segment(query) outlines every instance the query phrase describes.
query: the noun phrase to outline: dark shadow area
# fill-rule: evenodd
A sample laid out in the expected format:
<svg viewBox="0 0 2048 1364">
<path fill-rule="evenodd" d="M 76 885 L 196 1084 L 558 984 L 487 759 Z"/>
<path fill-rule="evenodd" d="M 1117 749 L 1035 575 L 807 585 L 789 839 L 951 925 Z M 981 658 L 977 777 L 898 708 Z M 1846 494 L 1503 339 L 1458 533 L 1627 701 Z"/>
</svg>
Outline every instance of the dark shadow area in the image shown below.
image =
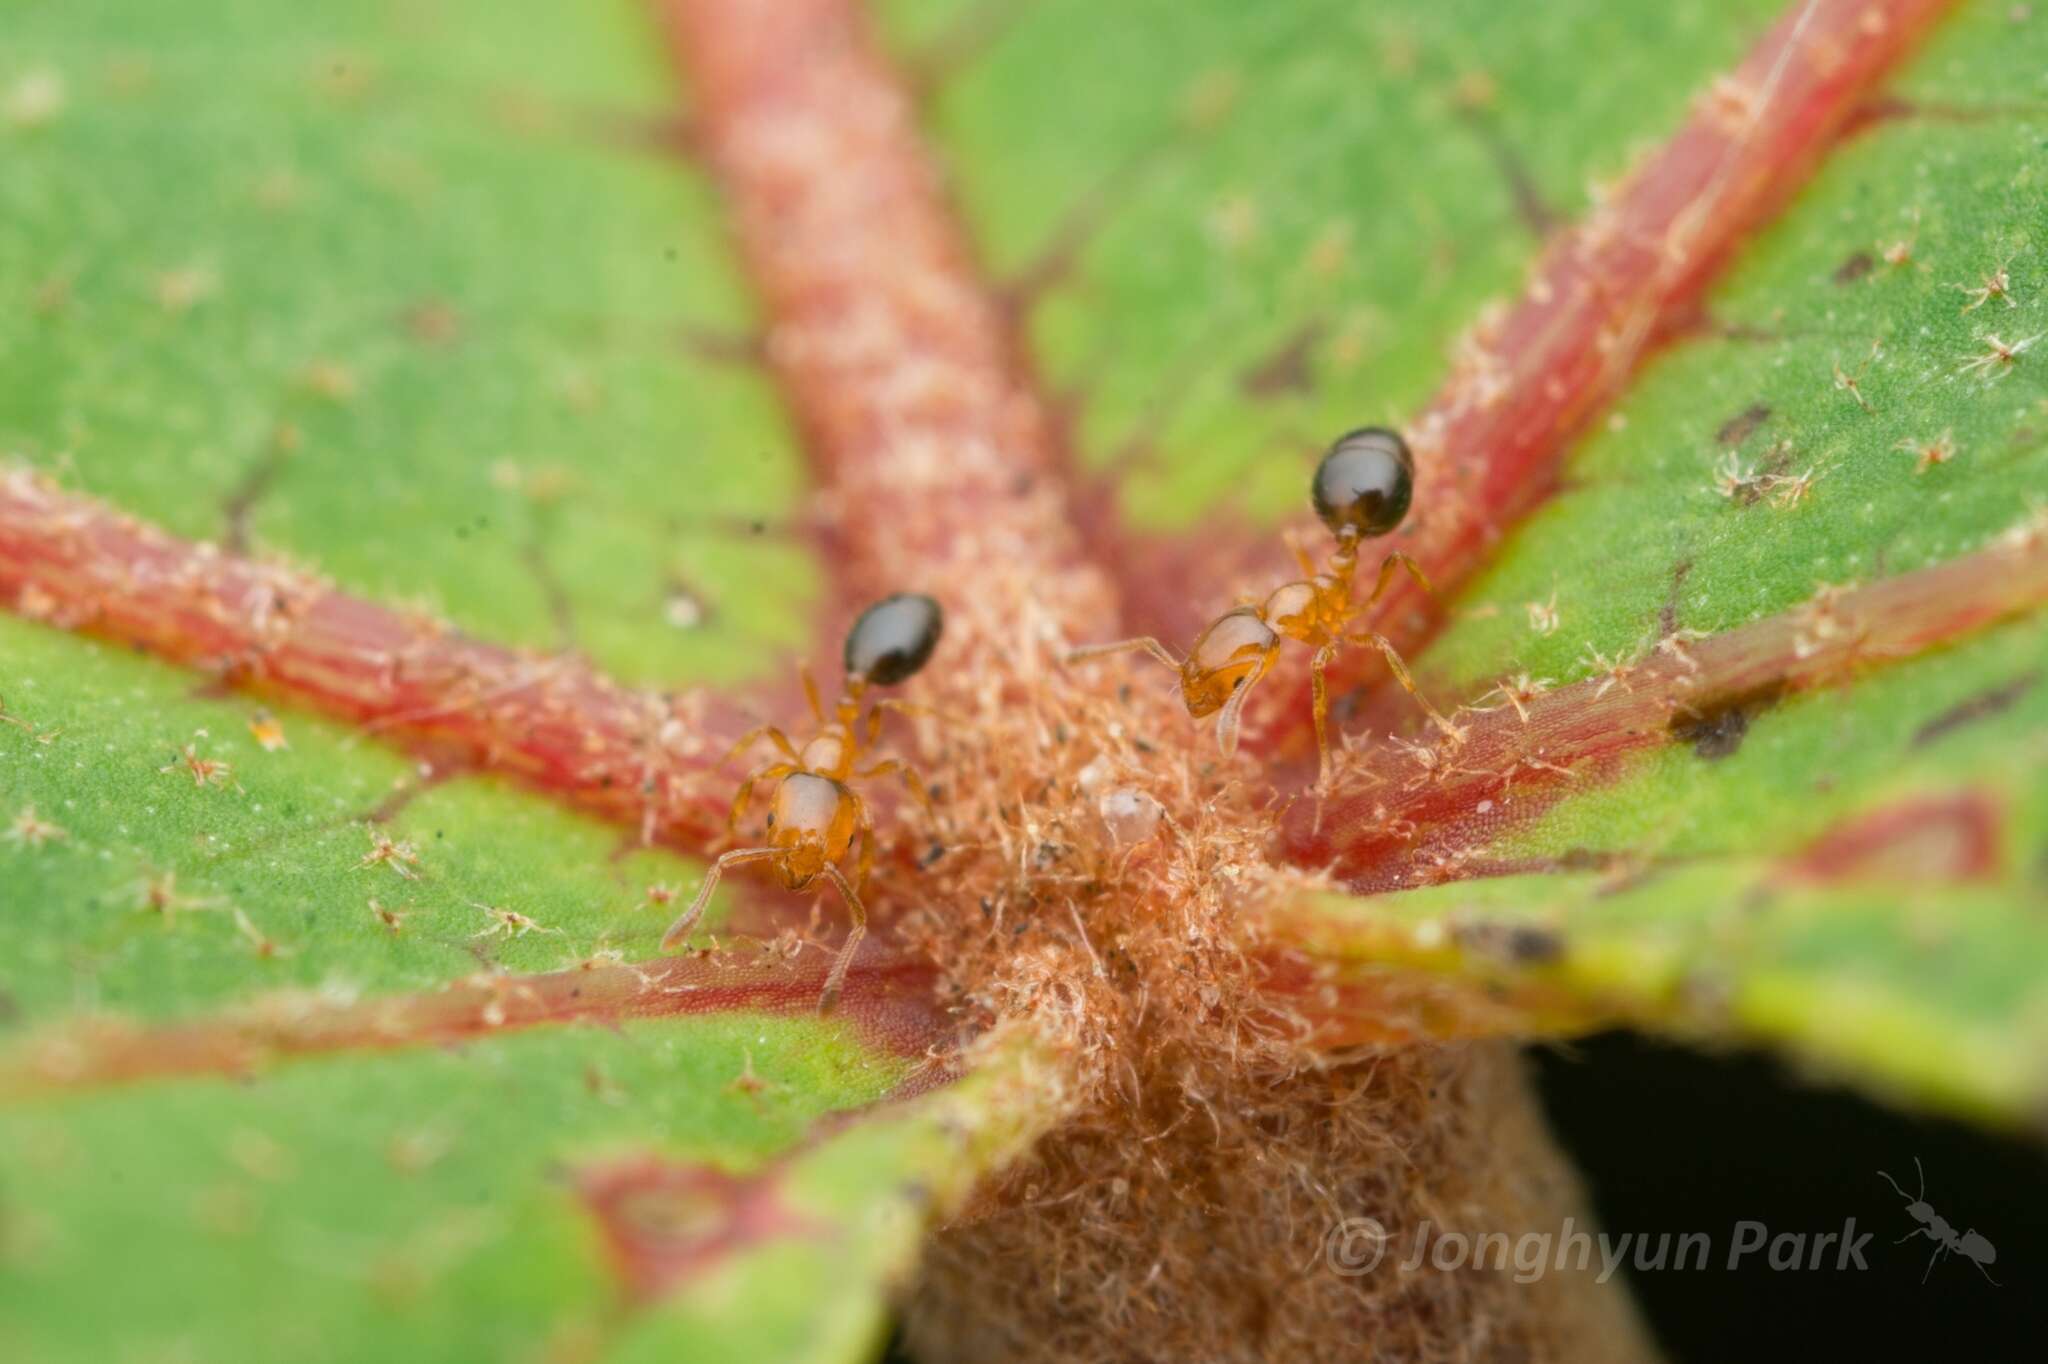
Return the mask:
<svg viewBox="0 0 2048 1364">
<path fill-rule="evenodd" d="M 1611 1235 L 1705 1232 L 1713 1247 L 1706 1270 L 1629 1272 L 1638 1302 L 1673 1363 L 1823 1359 L 1976 1361 L 2039 1357 L 2048 1331 L 2048 1145 L 1989 1135 L 1960 1124 L 1903 1114 L 1842 1091 L 1802 1081 L 1773 1060 L 1751 1054 L 1711 1056 L 1615 1032 L 1533 1055 L 1535 1076 L 1555 1133 L 1583 1173 L 1602 1224 Z M 1773 1269 L 1768 1242 L 1728 1266 L 1739 1222 L 1762 1222 L 1771 1235 L 1807 1233 L 1808 1254 L 1817 1233 L 1841 1231 L 1852 1216 L 1868 1268 L 1838 1267 L 1840 1241 L 1829 1244 L 1823 1268 Z M 1918 1188 L 1914 1157 L 1925 1169 L 1927 1203 L 1961 1239 L 1972 1227 L 1997 1253 L 1982 1269 L 1959 1253 L 1942 1254 L 1925 1234 L 1894 1242 L 1924 1226 L 1906 1207 Z M 1896 1194 L 1879 1171 L 1896 1178 L 1907 1196 Z"/>
</svg>

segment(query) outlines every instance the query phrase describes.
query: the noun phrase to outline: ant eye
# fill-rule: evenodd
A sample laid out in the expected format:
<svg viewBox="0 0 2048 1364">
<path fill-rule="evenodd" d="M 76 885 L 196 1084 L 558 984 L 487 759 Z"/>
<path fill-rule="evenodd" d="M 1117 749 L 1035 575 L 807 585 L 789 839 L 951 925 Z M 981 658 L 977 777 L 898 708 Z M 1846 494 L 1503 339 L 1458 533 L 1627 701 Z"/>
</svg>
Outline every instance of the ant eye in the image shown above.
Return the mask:
<svg viewBox="0 0 2048 1364">
<path fill-rule="evenodd" d="M 1312 481 L 1312 498 L 1316 512 L 1329 529 L 1340 536 L 1348 532 L 1363 539 L 1384 535 L 1398 526 L 1409 508 L 1413 492 L 1414 459 L 1401 435 L 1387 428 L 1371 427 L 1354 430 L 1338 439 L 1322 459 Z"/>
<path fill-rule="evenodd" d="M 942 615 L 938 602 L 923 594 L 897 593 L 871 605 L 857 618 L 846 638 L 843 658 L 846 674 L 879 685 L 892 685 L 910 678 L 925 665 L 938 643 L 942 629 Z"/>
</svg>

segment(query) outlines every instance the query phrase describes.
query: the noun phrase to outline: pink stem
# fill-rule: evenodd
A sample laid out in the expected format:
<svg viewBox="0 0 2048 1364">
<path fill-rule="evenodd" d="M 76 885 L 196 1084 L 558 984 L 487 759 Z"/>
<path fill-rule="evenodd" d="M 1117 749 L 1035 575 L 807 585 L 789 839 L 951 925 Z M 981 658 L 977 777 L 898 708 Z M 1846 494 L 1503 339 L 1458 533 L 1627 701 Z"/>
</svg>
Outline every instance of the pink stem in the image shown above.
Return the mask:
<svg viewBox="0 0 2048 1364">
<path fill-rule="evenodd" d="M 1846 682 L 1863 666 L 1910 657 L 2048 603 L 2048 518 L 2038 516 L 1976 553 L 1850 591 L 1825 590 L 1800 609 L 1696 642 L 1675 637 L 1632 666 L 1465 719 L 1463 742 L 1441 739 L 1428 748 L 1380 747 L 1344 793 L 1324 803 L 1319 822 L 1313 801 L 1298 801 L 1283 821 L 1276 853 L 1296 865 L 1326 868 L 1356 891 L 1379 891 L 1513 870 L 1470 855 L 1562 799 L 1618 774 L 1625 757 L 1662 744 L 1715 734 L 1718 723 L 1736 722 L 1790 694 Z"/>
<path fill-rule="evenodd" d="M 215 1016 L 151 1024 L 114 1019 L 79 1019 L 24 1038 L 0 1055 L 0 1095 L 17 1095 L 201 1074 L 245 1075 L 288 1059 L 344 1051 L 440 1045 L 536 1026 L 743 1011 L 814 1016 L 829 954 L 815 952 L 800 969 L 750 951 L 723 956 L 693 954 L 626 965 L 603 960 L 551 974 L 472 977 L 431 993 L 335 1004 L 294 995 L 261 1000 Z M 850 971 L 834 1020 L 844 1020 L 869 1045 L 902 1057 L 920 1057 L 946 1036 L 946 1022 L 932 1004 L 934 972 L 925 963 L 873 955 Z"/>
<path fill-rule="evenodd" d="M 765 307 L 768 357 L 819 471 L 831 538 L 832 576 L 848 605 L 896 589 L 938 595 L 948 613 L 946 657 L 983 662 L 1016 639 L 1020 624 L 1064 633 L 1075 642 L 1102 638 L 1117 622 L 1115 594 L 1107 576 L 1089 563 L 1069 511 L 1053 421 L 1031 383 L 994 290 L 987 287 L 915 123 L 910 87 L 883 57 L 855 0 L 660 0 L 677 59 L 692 83 L 695 141 L 727 199 L 733 239 Z"/>
<path fill-rule="evenodd" d="M 460 636 L 438 621 L 401 613 L 343 594 L 309 574 L 180 540 L 87 498 L 66 494 L 33 472 L 0 471 L 0 600 L 25 616 L 129 643 L 175 661 L 211 670 L 239 685 L 312 706 L 445 759 L 508 774 L 679 850 L 704 851 L 722 842 L 732 779 L 719 765 L 739 722 L 722 703 L 703 692 L 662 695 L 627 690 L 572 656 L 538 657 Z"/>
</svg>

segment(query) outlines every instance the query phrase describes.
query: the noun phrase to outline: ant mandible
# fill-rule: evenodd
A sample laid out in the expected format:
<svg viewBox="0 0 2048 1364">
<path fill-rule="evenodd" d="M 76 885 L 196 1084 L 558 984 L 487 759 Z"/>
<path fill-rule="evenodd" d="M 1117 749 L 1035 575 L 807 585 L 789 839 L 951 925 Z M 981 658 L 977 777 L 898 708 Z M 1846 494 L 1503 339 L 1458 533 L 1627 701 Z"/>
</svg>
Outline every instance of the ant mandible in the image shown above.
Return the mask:
<svg viewBox="0 0 2048 1364">
<path fill-rule="evenodd" d="M 800 751 L 780 728 L 764 724 L 741 737 L 728 756 L 735 756 L 765 736 L 784 756 L 755 770 L 738 786 L 728 823 L 736 831 L 758 783 L 774 780 L 767 845 L 732 849 L 717 857 L 691 904 L 666 931 L 662 950 L 673 949 L 696 923 L 726 868 L 770 859 L 784 887 L 802 892 L 821 874 L 836 886 L 848 909 L 852 925 L 820 995 L 819 1011 L 829 1012 L 837 1000 L 852 959 L 867 929 L 862 895 L 875 857 L 875 837 L 867 803 L 850 783 L 895 773 L 930 815 L 930 800 L 921 778 L 900 759 L 887 759 L 857 769 L 862 752 L 878 740 L 884 702 L 878 702 L 860 723 L 863 696 L 870 685 L 891 686 L 907 680 L 925 665 L 941 637 L 942 613 L 931 597 L 899 592 L 869 606 L 853 623 L 844 644 L 845 683 L 828 722 L 807 667 L 801 677 L 817 730 Z M 851 883 L 838 865 L 858 837 L 859 847 L 855 872 Z"/>
<path fill-rule="evenodd" d="M 1218 711 L 1217 736 L 1224 753 L 1235 753 L 1240 712 L 1249 690 L 1276 662 L 1283 636 L 1311 645 L 1312 708 L 1319 755 L 1318 790 L 1327 789 L 1330 769 L 1326 667 L 1345 643 L 1367 643 L 1381 650 L 1397 680 L 1446 733 L 1452 728 L 1423 698 L 1390 641 L 1370 629 L 1355 635 L 1345 633 L 1355 619 L 1385 595 L 1397 569 L 1406 571 L 1428 592 L 1429 584 L 1419 567 L 1404 553 L 1394 550 L 1383 560 L 1373 592 L 1361 602 L 1353 597 L 1353 583 L 1360 541 L 1389 534 L 1404 518 L 1413 497 L 1414 461 L 1406 442 L 1393 429 L 1369 427 L 1348 432 L 1332 445 L 1316 468 L 1311 491 L 1315 511 L 1337 540 L 1328 568 L 1321 571 L 1299 544 L 1289 543 L 1305 578 L 1279 586 L 1261 604 L 1241 606 L 1222 615 L 1201 634 L 1185 659 L 1177 659 L 1154 638 L 1144 637 L 1081 648 L 1068 656 L 1073 660 L 1140 649 L 1179 671 L 1183 698 L 1190 715 L 1198 720 Z"/>
</svg>

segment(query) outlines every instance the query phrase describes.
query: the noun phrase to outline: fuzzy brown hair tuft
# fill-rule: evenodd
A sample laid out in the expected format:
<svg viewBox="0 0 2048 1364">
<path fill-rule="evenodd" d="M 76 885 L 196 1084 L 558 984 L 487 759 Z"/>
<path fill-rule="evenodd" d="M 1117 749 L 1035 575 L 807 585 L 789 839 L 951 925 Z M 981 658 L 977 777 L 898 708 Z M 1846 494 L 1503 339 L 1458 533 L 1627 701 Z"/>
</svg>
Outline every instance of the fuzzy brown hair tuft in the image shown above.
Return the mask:
<svg viewBox="0 0 2048 1364">
<path fill-rule="evenodd" d="M 1309 974 L 1259 932 L 1263 907 L 1317 887 L 1316 877 L 1274 866 L 1266 844 L 1279 812 L 1255 763 L 1225 760 L 1186 717 L 1167 673 L 1118 661 L 1064 665 L 1065 642 L 1022 590 L 997 613 L 1009 624 L 1003 667 L 931 678 L 917 738 L 943 802 L 942 850 L 895 912 L 897 934 L 940 965 L 943 1001 L 973 1027 L 1029 1025 L 1074 1075 L 1050 1134 L 936 1241 L 906 1318 L 920 1360 L 1613 1360 L 1650 1357 L 1621 1284 L 1554 1272 L 1525 1284 L 1497 1268 L 1401 1269 L 1419 1234 L 1558 1232 L 1567 1216 L 1586 1222 L 1581 1196 L 1538 1121 L 1511 1048 L 1496 1044 L 1404 1043 L 1328 1052 L 1298 1005 Z M 1389 1238 L 1383 1262 L 1359 1274 L 1335 1245 L 1372 1218 Z M 993 619 L 971 626 L 983 642 L 998 638 Z"/>
</svg>

